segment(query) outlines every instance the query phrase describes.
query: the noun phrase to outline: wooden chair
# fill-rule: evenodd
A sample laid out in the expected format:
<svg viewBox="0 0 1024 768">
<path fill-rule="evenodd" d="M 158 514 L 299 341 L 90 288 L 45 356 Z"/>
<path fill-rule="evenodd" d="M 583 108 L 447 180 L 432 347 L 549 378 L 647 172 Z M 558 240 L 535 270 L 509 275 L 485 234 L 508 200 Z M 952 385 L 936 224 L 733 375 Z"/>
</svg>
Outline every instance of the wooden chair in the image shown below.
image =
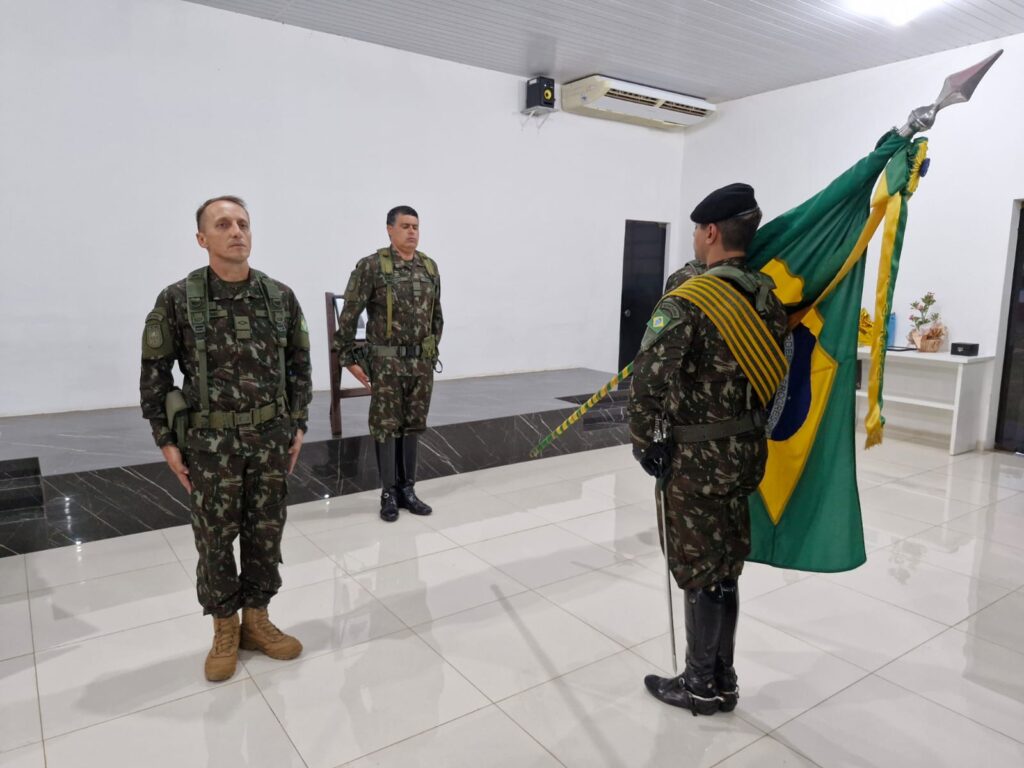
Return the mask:
<svg viewBox="0 0 1024 768">
<path fill-rule="evenodd" d="M 371 394 L 370 390 L 362 386 L 341 388 L 341 372 L 338 354 L 333 348 L 333 339 L 338 326 L 339 312 L 339 304 L 343 302 L 343 296 L 326 291 L 325 296 L 327 331 L 327 338 L 330 366 L 330 419 L 331 433 L 333 437 L 341 437 L 342 433 L 341 416 L 341 400 L 347 398 L 367 396 Z"/>
</svg>

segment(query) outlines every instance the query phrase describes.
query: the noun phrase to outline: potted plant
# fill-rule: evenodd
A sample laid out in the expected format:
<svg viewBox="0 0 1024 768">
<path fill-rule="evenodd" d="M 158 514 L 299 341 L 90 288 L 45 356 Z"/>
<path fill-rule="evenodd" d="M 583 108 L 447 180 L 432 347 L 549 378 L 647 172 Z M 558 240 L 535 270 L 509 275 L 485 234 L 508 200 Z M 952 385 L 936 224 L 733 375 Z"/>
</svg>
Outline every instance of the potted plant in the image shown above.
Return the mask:
<svg viewBox="0 0 1024 768">
<path fill-rule="evenodd" d="M 933 292 L 927 292 L 922 298 L 911 303 L 911 307 L 915 311 L 909 318 L 915 328 L 908 334 L 908 340 L 921 352 L 937 352 L 941 343 L 947 332 L 945 327 L 940 321 L 940 314 L 931 308 L 937 303 Z"/>
</svg>

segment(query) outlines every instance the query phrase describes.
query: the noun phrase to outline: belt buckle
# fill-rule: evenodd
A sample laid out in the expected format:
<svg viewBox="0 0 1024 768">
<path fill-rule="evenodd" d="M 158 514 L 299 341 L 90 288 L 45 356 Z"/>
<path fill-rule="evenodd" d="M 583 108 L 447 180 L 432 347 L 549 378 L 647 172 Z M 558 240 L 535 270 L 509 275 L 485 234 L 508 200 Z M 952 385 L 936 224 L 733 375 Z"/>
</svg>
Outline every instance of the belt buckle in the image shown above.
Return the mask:
<svg viewBox="0 0 1024 768">
<path fill-rule="evenodd" d="M 235 423 L 236 427 L 252 426 L 254 421 L 252 412 L 236 413 L 235 416 Z"/>
</svg>

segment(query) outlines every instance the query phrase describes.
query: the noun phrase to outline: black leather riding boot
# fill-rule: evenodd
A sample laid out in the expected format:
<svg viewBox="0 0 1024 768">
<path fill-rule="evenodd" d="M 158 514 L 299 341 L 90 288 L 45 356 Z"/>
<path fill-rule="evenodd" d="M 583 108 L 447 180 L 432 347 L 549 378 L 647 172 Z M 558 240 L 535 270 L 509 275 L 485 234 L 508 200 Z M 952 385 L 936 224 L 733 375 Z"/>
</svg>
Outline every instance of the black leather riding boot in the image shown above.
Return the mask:
<svg viewBox="0 0 1024 768">
<path fill-rule="evenodd" d="M 727 712 L 734 710 L 739 699 L 737 677 L 734 666 L 734 655 L 739 606 L 738 583 L 734 578 L 720 581 L 724 605 L 721 630 L 715 667 L 715 684 L 722 701 L 719 710 Z"/>
<path fill-rule="evenodd" d="M 375 442 L 377 464 L 382 488 L 381 496 L 380 517 L 387 522 L 392 522 L 398 520 L 399 512 L 396 501 L 396 459 L 395 440 L 390 438 L 382 442 Z"/>
<path fill-rule="evenodd" d="M 396 454 L 397 462 L 397 505 L 413 514 L 420 515 L 428 515 L 432 514 L 432 508 L 417 497 L 414 490 L 416 475 L 418 440 L 418 434 L 409 434 L 397 438 L 397 450 Z"/>
<path fill-rule="evenodd" d="M 719 710 L 721 702 L 716 689 L 714 675 L 724 608 L 721 586 L 717 583 L 707 588 L 686 590 L 685 619 L 687 641 L 686 666 L 682 674 L 672 679 L 651 675 L 645 678 L 645 685 L 651 694 L 663 702 L 690 710 L 695 716 L 699 714 L 708 715 L 713 714 Z"/>
</svg>

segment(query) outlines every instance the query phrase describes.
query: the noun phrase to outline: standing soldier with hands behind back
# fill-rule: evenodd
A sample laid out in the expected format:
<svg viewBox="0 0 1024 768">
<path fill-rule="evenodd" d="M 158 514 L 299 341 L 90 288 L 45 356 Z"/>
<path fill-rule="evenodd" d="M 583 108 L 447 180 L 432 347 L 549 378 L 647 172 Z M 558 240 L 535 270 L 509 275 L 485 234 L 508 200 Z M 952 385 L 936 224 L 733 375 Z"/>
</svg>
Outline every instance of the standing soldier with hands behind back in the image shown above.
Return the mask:
<svg viewBox="0 0 1024 768">
<path fill-rule="evenodd" d="M 277 629 L 269 620 L 267 606 L 280 587 L 281 541 L 286 513 L 287 476 L 293 470 L 301 449 L 312 390 L 308 333 L 299 303 L 290 288 L 249 267 L 251 244 L 250 219 L 244 202 L 237 197 L 223 196 L 203 202 L 196 214 L 198 244 L 209 252 L 209 264 L 163 290 L 146 320 L 142 343 L 141 400 L 143 416 L 151 421 L 155 440 L 170 467 L 190 495 L 192 525 L 198 552 L 197 593 L 205 614 L 213 614 L 215 640 L 204 664 L 207 680 L 228 680 L 236 670 L 238 646 L 284 660 L 299 656 L 302 643 Z M 172 370 L 176 361 L 185 378 L 181 391 L 174 388 Z M 241 571 L 237 570 L 232 543 L 241 535 Z"/>
<path fill-rule="evenodd" d="M 350 276 L 333 344 L 339 355 L 340 364 L 371 391 L 368 431 L 375 442 L 376 456 L 382 487 L 380 517 L 389 523 L 398 519 L 400 507 L 416 515 L 431 515 L 432 509 L 414 494 L 419 434 L 425 430 L 433 384 L 433 374 L 443 327 L 439 274 L 434 261 L 416 249 L 419 241 L 419 216 L 413 208 L 399 205 L 388 212 L 386 222 L 390 245 L 360 260 Z M 365 308 L 368 315 L 365 346 L 358 347 L 355 340 L 358 318 Z"/>
<path fill-rule="evenodd" d="M 693 211 L 695 262 L 675 276 L 677 283 L 656 306 L 635 361 L 629 408 L 630 431 L 634 454 L 648 473 L 658 477 L 665 518 L 664 549 L 672 575 L 685 594 L 686 666 L 677 678 L 648 675 L 644 682 L 650 693 L 663 702 L 691 710 L 695 715 L 734 710 L 739 695 L 733 662 L 738 611 L 738 579 L 750 547 L 749 495 L 757 488 L 765 470 L 767 454 L 765 410 L 787 369 L 781 346 L 787 332 L 787 313 L 773 292 L 773 279 L 746 266 L 746 253 L 762 217 L 751 186 L 736 183 L 710 193 Z M 665 426 L 670 442 L 658 441 L 658 421 Z"/>
</svg>

